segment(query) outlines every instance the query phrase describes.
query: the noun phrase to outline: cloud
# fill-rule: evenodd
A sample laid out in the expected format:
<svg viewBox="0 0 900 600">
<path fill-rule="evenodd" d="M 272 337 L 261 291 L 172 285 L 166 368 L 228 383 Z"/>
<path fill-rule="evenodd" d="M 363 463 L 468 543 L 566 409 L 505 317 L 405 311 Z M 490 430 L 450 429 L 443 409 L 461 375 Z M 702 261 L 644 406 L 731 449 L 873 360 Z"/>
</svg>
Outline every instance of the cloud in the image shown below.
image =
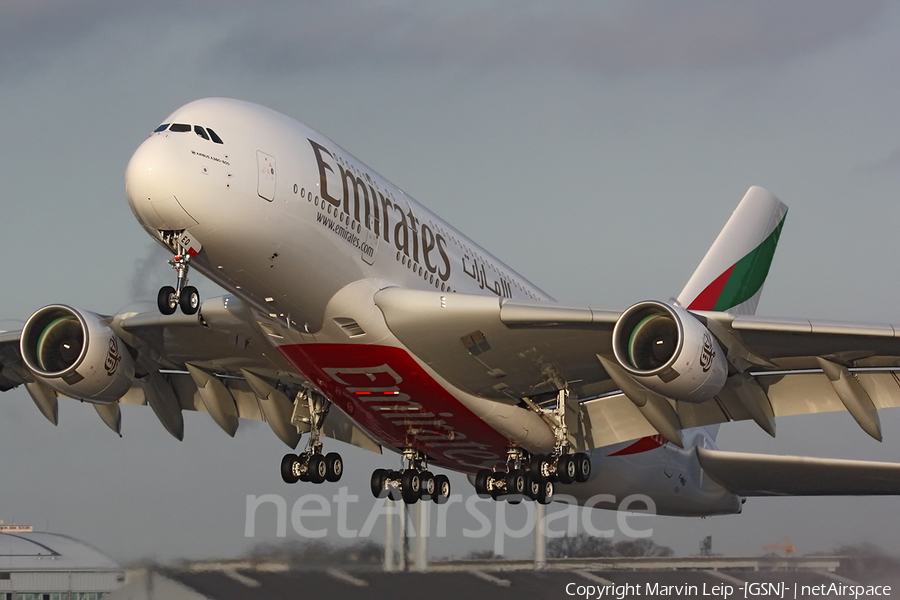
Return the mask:
<svg viewBox="0 0 900 600">
<path fill-rule="evenodd" d="M 54 60 L 82 41 L 93 36 L 107 37 L 114 28 L 157 28 L 164 19 L 176 19 L 195 3 L 182 3 L 175 0 L 159 0 L 149 3 L 138 0 L 80 0 L 76 2 L 69 0 L 4 0 L 0 6 L 0 75 L 22 75 L 40 68 Z"/>
<path fill-rule="evenodd" d="M 658 69 L 701 69 L 779 63 L 828 47 L 875 27 L 887 4 L 882 0 L 852 4 L 830 0 L 810 5 L 783 2 L 721 3 L 708 0 L 672 3 L 631 2 L 619 4 L 529 4 L 505 0 L 450 9 L 419 4 L 321 3 L 277 8 L 280 17 L 256 13 L 236 24 L 226 42 L 213 53 L 220 66 L 239 64 L 261 72 L 296 72 L 316 68 L 413 66 L 423 68 L 454 66 L 481 69 L 537 65 L 612 74 Z"/>
<path fill-rule="evenodd" d="M 159 32 L 159 36 L 138 36 L 146 43 L 165 43 L 167 32 L 196 36 L 191 51 L 223 70 L 240 66 L 263 75 L 302 72 L 312 69 L 457 67 L 486 70 L 519 66 L 573 69 L 612 75 L 659 69 L 700 69 L 778 63 L 829 47 L 878 25 L 887 0 L 852 3 L 830 0 L 809 4 L 775 1 L 724 3 L 708 0 L 661 3 L 638 0 L 622 3 L 541 3 L 506 0 L 433 5 L 415 2 L 309 2 L 262 0 L 254 3 L 162 0 L 152 3 L 135 0 L 5 0 L 0 9 L 0 76 L 37 69 L 86 39 L 103 39 L 114 31 Z"/>
<path fill-rule="evenodd" d="M 886 156 L 880 159 L 864 164 L 857 168 L 857 172 L 864 174 L 876 173 L 877 174 L 895 173 L 900 171 L 900 147 L 896 148 Z"/>
</svg>

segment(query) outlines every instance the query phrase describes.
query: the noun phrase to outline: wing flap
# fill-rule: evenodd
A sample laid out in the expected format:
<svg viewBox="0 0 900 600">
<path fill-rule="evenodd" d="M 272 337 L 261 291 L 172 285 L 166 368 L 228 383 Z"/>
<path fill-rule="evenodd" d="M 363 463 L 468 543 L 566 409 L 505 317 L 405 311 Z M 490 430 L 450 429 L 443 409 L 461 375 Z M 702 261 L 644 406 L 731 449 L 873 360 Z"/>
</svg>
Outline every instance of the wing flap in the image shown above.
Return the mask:
<svg viewBox="0 0 900 600">
<path fill-rule="evenodd" d="M 900 464 L 878 462 L 740 453 L 706 449 L 697 447 L 698 461 L 703 469 L 711 478 L 724 487 L 741 496 L 896 495 L 900 495 Z"/>
</svg>

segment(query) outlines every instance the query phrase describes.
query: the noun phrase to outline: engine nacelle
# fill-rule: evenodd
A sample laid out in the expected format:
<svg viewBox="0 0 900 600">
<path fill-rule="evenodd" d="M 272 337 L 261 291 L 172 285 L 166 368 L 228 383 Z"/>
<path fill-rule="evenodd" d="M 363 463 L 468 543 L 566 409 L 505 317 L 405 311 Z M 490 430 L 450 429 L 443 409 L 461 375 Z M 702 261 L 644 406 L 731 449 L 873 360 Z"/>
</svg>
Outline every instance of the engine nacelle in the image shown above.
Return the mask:
<svg viewBox="0 0 900 600">
<path fill-rule="evenodd" d="M 118 401 L 130 388 L 134 380 L 134 362 L 123 341 L 95 313 L 85 312 L 63 305 L 52 305 L 40 309 L 29 318 L 22 331 L 20 341 L 20 351 L 26 366 L 34 375 L 51 387 L 64 395 L 89 402 L 106 404 Z"/>
<path fill-rule="evenodd" d="M 726 357 L 710 332 L 697 318 L 682 308 L 656 301 L 646 301 L 633 305 L 621 315 L 613 331 L 613 350 L 618 362 L 634 379 L 647 388 L 669 398 L 689 402 L 703 402 L 715 396 L 724 386 L 728 372 Z"/>
</svg>

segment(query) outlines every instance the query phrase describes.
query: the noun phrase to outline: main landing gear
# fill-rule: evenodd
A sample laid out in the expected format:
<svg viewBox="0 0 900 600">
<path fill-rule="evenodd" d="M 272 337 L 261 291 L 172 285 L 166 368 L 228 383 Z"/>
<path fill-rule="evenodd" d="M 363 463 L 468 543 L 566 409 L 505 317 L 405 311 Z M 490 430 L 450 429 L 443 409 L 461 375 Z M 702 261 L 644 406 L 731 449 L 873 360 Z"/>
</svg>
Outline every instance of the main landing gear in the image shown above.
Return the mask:
<svg viewBox="0 0 900 600">
<path fill-rule="evenodd" d="M 322 427 L 331 405 L 330 401 L 320 394 L 312 390 L 305 390 L 298 395 L 296 402 L 306 401 L 309 410 L 310 434 L 305 451 L 297 455 L 287 453 L 283 458 L 281 464 L 281 472 L 282 478 L 286 483 L 291 484 L 301 481 L 307 481 L 318 484 L 326 481 L 336 482 L 341 479 L 343 472 L 343 463 L 341 455 L 333 452 L 326 454 L 321 453 L 323 445 L 320 439 Z"/>
<path fill-rule="evenodd" d="M 479 496 L 496 500 L 504 499 L 513 504 L 517 504 L 526 498 L 544 504 L 551 502 L 554 494 L 556 482 L 567 484 L 588 481 L 591 471 L 591 460 L 587 453 L 539 455 L 530 456 L 519 448 L 509 447 L 507 463 L 491 469 L 482 469 L 475 475 L 474 484 L 476 492 Z"/>
<path fill-rule="evenodd" d="M 188 276 L 190 255 L 183 246 L 172 240 L 168 240 L 170 244 L 176 250 L 176 255 L 168 262 L 177 273 L 176 287 L 164 286 L 159 290 L 157 298 L 159 312 L 165 315 L 172 315 L 179 306 L 185 315 L 192 315 L 197 313 L 200 307 L 200 295 L 196 287 L 188 285 Z"/>
<path fill-rule="evenodd" d="M 450 483 L 448 478 L 443 474 L 435 475 L 428 470 L 426 456 L 418 451 L 407 447 L 402 454 L 405 468 L 399 471 L 383 469 L 378 469 L 373 472 L 371 479 L 371 488 L 373 495 L 377 498 L 389 497 L 394 500 L 402 500 L 407 504 L 413 504 L 421 500 L 431 500 L 438 504 L 442 504 L 448 501 L 450 496 Z"/>
<path fill-rule="evenodd" d="M 586 482 L 590 477 L 592 466 L 590 456 L 584 452 L 571 453 L 566 423 L 566 410 L 568 391 L 564 388 L 559 391 L 555 409 L 544 411 L 529 401 L 531 408 L 539 413 L 553 430 L 556 440 L 552 454 L 530 456 L 522 449 L 512 446 L 507 449 L 507 462 L 492 469 L 482 469 L 475 475 L 474 486 L 478 495 L 496 500 L 504 498 L 512 504 L 519 504 L 525 497 L 545 505 L 550 502 L 555 491 L 555 482 L 566 484 Z"/>
</svg>

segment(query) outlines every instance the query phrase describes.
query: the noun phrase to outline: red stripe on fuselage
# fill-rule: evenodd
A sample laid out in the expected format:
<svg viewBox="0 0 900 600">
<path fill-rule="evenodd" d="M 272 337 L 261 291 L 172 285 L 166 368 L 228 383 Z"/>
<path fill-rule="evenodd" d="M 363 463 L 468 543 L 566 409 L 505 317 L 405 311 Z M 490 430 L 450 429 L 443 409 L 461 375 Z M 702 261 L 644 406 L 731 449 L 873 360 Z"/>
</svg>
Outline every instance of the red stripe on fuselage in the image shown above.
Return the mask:
<svg viewBox="0 0 900 600">
<path fill-rule="evenodd" d="M 704 310 L 713 311 L 727 283 L 729 278 L 736 265 L 732 265 L 704 289 L 688 307 L 689 310 Z"/>
<path fill-rule="evenodd" d="M 489 426 L 439 384 L 404 349 L 388 346 L 344 344 L 298 344 L 281 346 L 277 349 L 308 379 L 321 389 L 334 403 L 365 428 L 395 448 L 412 447 L 426 453 L 435 464 L 467 472 L 474 472 L 481 468 L 490 468 L 504 457 L 508 440 Z"/>
<path fill-rule="evenodd" d="M 662 436 L 657 435 L 641 438 L 634 443 L 616 452 L 609 455 L 610 456 L 622 456 L 646 452 L 665 446 L 667 442 Z"/>
</svg>

